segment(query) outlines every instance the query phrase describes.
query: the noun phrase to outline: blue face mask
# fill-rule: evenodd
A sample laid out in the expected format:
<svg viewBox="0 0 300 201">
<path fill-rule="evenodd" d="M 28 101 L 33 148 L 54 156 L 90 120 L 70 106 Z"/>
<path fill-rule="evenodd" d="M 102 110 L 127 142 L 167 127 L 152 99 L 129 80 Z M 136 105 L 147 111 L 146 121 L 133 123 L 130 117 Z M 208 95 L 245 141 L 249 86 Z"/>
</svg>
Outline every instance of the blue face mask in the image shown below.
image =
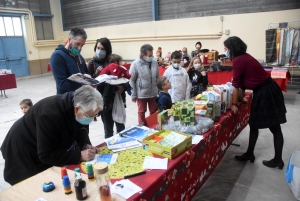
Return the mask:
<svg viewBox="0 0 300 201">
<path fill-rule="evenodd" d="M 106 54 L 106 51 L 105 50 L 101 50 L 97 49 L 96 52 L 96 56 L 100 59 L 101 59 L 105 58 Z"/>
<path fill-rule="evenodd" d="M 150 63 L 151 61 L 152 63 L 153 58 L 154 57 L 147 57 L 146 62 Z"/>
<path fill-rule="evenodd" d="M 230 58 L 230 54 L 229 51 L 225 51 L 224 53 L 227 58 Z"/>
<path fill-rule="evenodd" d="M 76 121 L 81 124 L 84 125 L 89 125 L 93 120 L 90 118 L 88 118 L 84 116 L 80 119 L 76 116 Z"/>
</svg>

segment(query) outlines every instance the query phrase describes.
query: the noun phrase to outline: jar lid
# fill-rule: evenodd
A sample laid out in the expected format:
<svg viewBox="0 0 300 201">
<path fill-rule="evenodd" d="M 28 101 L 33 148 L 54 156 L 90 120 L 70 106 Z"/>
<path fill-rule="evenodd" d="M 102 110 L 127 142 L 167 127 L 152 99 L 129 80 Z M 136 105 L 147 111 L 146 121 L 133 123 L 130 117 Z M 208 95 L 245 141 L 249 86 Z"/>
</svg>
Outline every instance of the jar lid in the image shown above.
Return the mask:
<svg viewBox="0 0 300 201">
<path fill-rule="evenodd" d="M 96 174 L 104 174 L 108 172 L 108 164 L 104 162 L 100 162 L 98 163 L 97 163 L 93 165 L 94 171 Z"/>
</svg>

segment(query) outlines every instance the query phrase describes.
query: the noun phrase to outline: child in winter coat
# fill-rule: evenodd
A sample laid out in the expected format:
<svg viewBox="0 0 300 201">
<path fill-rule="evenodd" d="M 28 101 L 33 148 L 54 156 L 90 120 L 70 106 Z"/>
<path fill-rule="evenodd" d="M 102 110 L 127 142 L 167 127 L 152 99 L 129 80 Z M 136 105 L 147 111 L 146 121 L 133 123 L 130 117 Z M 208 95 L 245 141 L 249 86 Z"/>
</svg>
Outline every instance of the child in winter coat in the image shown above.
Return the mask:
<svg viewBox="0 0 300 201">
<path fill-rule="evenodd" d="M 192 85 L 192 88 L 190 92 L 190 97 L 192 98 L 196 96 L 201 93 L 207 89 L 208 81 L 208 77 L 205 71 L 202 66 L 202 64 L 200 58 L 196 57 L 194 57 L 191 61 L 188 67 L 188 71 L 187 72 L 191 81 Z"/>
<path fill-rule="evenodd" d="M 162 112 L 162 111 L 167 109 L 171 109 L 172 105 L 172 101 L 171 97 L 168 92 L 169 89 L 171 89 L 171 84 L 169 80 L 164 76 L 160 77 L 159 77 L 156 84 L 158 89 L 160 90 L 159 96 L 157 100 L 157 103 L 159 111 Z"/>
</svg>

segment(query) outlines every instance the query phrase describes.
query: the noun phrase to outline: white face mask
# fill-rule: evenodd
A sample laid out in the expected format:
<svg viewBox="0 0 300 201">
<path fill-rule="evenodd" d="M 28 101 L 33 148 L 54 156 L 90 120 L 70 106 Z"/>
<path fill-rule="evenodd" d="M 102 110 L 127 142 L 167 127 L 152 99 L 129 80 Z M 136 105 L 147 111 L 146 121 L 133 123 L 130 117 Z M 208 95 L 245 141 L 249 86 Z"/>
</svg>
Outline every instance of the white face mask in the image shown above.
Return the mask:
<svg viewBox="0 0 300 201">
<path fill-rule="evenodd" d="M 201 68 L 200 67 L 200 64 L 198 63 L 199 64 L 194 64 L 194 68 L 197 69 Z"/>
<path fill-rule="evenodd" d="M 179 68 L 179 64 L 177 63 L 173 63 L 172 66 L 177 69 Z"/>
</svg>

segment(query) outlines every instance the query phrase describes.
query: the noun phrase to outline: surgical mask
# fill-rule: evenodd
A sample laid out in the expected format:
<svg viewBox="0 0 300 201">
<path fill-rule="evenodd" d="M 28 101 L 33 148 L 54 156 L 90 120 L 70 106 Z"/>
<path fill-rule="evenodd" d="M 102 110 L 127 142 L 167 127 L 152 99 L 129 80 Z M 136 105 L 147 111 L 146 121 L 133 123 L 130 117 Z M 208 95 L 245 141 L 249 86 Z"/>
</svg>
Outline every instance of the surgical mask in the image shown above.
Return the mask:
<svg viewBox="0 0 300 201">
<path fill-rule="evenodd" d="M 200 67 L 200 64 L 194 64 L 194 68 L 197 69 L 201 68 Z"/>
<path fill-rule="evenodd" d="M 93 119 L 83 116 L 80 120 L 76 115 L 76 121 L 81 124 L 84 125 L 89 125 L 93 120 Z"/>
<path fill-rule="evenodd" d="M 179 67 L 179 64 L 177 63 L 173 63 L 172 66 L 176 69 L 180 68 Z"/>
<path fill-rule="evenodd" d="M 224 53 L 227 58 L 230 58 L 230 54 L 229 51 L 225 51 Z"/>
<path fill-rule="evenodd" d="M 148 58 L 144 60 L 147 60 L 145 61 L 149 63 L 152 62 L 153 58 L 154 57 L 146 57 Z"/>
<path fill-rule="evenodd" d="M 96 52 L 96 56 L 100 59 L 106 58 L 105 57 L 106 55 L 106 51 L 104 50 L 97 49 Z"/>
<path fill-rule="evenodd" d="M 70 53 L 75 56 L 78 56 L 80 54 L 81 50 L 77 50 L 79 49 L 73 47 L 71 44 L 71 43 L 70 41 L 69 49 Z"/>
</svg>

